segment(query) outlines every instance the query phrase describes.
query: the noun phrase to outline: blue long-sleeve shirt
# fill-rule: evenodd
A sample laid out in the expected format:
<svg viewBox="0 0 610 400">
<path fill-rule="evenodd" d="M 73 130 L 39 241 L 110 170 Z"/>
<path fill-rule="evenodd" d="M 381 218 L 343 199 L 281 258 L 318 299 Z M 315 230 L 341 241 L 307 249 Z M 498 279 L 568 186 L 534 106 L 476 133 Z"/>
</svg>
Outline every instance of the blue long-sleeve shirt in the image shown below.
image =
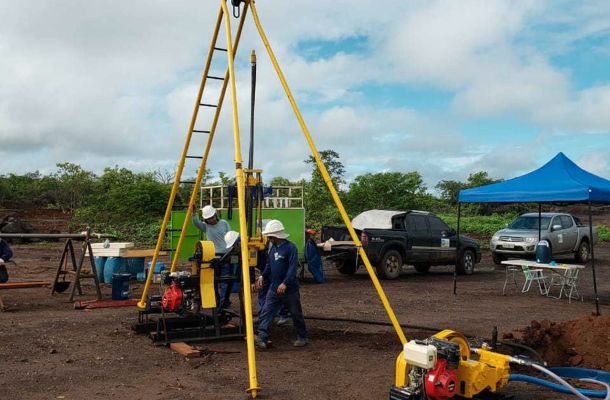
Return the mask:
<svg viewBox="0 0 610 400">
<path fill-rule="evenodd" d="M 13 254 L 11 249 L 8 243 L 2 239 L 0 239 L 0 259 L 4 260 L 4 262 L 5 262 L 9 261 Z"/>
<path fill-rule="evenodd" d="M 289 291 L 297 290 L 299 286 L 296 274 L 298 266 L 298 251 L 296 245 L 289 241 L 284 240 L 277 245 L 272 245 L 269 251 L 265 268 L 262 274 L 264 281 L 270 282 L 270 290 L 275 292 L 280 284 L 284 283 Z"/>
</svg>

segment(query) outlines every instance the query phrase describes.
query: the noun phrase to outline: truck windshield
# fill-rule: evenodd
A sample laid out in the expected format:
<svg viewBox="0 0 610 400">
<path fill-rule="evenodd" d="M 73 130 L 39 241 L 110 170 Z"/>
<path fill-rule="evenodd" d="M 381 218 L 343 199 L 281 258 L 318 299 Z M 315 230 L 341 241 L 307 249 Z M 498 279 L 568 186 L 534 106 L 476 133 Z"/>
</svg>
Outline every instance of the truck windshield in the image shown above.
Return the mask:
<svg viewBox="0 0 610 400">
<path fill-rule="evenodd" d="M 528 229 L 537 230 L 539 227 L 538 220 L 538 216 L 520 216 L 514 221 L 509 225 L 509 228 L 514 229 Z M 541 229 L 548 229 L 551 217 L 542 217 L 541 222 Z"/>
</svg>

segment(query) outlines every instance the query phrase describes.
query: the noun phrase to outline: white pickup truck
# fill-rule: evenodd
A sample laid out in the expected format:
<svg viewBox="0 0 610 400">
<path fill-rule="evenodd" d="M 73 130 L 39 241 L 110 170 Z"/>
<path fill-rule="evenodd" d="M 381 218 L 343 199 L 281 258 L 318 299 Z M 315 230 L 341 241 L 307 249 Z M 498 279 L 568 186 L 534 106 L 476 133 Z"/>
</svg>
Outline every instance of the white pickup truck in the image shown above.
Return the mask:
<svg viewBox="0 0 610 400">
<path fill-rule="evenodd" d="M 583 225 L 579 218 L 565 213 L 542 213 L 540 223 L 541 239 L 549 242 L 553 256 L 563 254 L 573 253 L 577 262 L 586 263 L 589 258 L 591 242 L 589 226 Z M 492 236 L 490 244 L 493 260 L 497 264 L 510 257 L 531 258 L 535 256 L 535 248 L 538 241 L 539 220 L 538 213 L 528 213 L 520 216 L 505 228 L 498 231 Z M 593 227 L 593 243 L 597 243 L 597 229 Z"/>
</svg>

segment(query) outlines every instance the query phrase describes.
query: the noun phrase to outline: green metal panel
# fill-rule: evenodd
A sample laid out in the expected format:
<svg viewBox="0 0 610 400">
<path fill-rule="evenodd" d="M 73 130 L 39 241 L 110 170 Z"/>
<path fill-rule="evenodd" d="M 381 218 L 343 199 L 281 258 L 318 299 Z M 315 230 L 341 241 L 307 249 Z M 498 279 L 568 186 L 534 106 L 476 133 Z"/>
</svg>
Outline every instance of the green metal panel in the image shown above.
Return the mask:
<svg viewBox="0 0 610 400">
<path fill-rule="evenodd" d="M 302 208 L 271 208 L 262 210 L 263 216 L 263 221 L 267 220 L 276 219 L 282 222 L 286 231 L 290 236 L 288 239 L 296 245 L 298 249 L 300 259 L 304 259 L 305 229 L 305 210 Z M 232 219 L 228 219 L 228 215 L 227 210 L 217 210 L 221 218 L 227 220 L 232 230 L 239 231 L 239 210 L 235 207 L 232 211 Z"/>
<path fill-rule="evenodd" d="M 187 227 L 187 230 L 179 256 L 179 260 L 187 260 L 193 255 L 197 241 L 202 240 L 202 232 L 190 222 Z M 177 211 L 172 211 L 169 227 L 168 235 L 171 249 L 175 249 L 179 240 L 180 235 L 186 213 L 186 210 L 181 210 Z M 174 256 L 174 252 L 172 250 L 172 260 Z"/>
<path fill-rule="evenodd" d="M 288 234 L 290 235 L 289 240 L 297 245 L 299 257 L 302 261 L 304 257 L 305 229 L 305 210 L 301 208 L 272 209 L 263 209 L 263 221 L 267 220 L 276 219 L 282 222 Z M 192 223 L 188 223 L 187 230 L 179 256 L 179 260 L 185 261 L 192 256 L 195 248 L 196 242 L 203 238 L 203 234 Z M 168 236 L 170 240 L 170 249 L 176 249 L 186 212 L 184 209 L 179 211 L 172 211 L 169 227 Z M 239 219 L 238 208 L 233 208 L 232 219 L 228 219 L 228 214 L 227 210 L 218 210 L 219 218 L 227 220 L 232 230 L 239 231 Z"/>
</svg>

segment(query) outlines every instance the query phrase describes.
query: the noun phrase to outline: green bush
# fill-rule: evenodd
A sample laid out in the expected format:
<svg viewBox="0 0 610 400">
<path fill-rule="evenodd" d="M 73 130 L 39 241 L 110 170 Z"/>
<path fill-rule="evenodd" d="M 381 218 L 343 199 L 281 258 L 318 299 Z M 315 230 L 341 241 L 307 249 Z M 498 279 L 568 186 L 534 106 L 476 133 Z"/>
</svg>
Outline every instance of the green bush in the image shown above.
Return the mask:
<svg viewBox="0 0 610 400">
<path fill-rule="evenodd" d="M 601 242 L 609 242 L 610 240 L 610 228 L 607 227 L 603 225 L 597 225 L 598 235 L 598 241 Z"/>
<path fill-rule="evenodd" d="M 517 214 L 511 213 L 506 214 L 494 214 L 487 216 L 462 216 L 460 219 L 460 231 L 462 232 L 471 234 L 478 237 L 485 237 L 488 239 L 498 230 L 503 228 L 517 217 Z M 440 214 L 439 216 L 448 224 L 453 228 L 457 229 L 457 214 Z"/>
</svg>

